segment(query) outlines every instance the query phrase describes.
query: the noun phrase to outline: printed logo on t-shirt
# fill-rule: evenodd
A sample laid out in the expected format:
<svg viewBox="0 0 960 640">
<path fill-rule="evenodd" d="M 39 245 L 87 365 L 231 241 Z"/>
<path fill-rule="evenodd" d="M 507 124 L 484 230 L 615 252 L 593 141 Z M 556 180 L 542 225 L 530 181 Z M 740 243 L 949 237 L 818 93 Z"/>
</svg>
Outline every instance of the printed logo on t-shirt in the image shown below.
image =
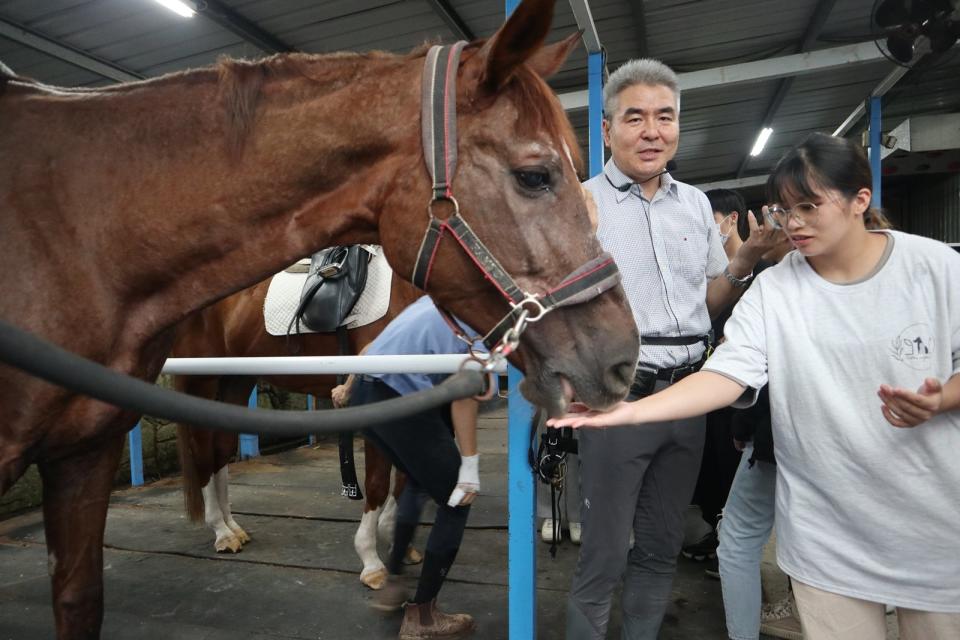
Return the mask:
<svg viewBox="0 0 960 640">
<path fill-rule="evenodd" d="M 926 323 L 917 323 L 906 327 L 891 343 L 891 354 L 894 359 L 901 362 L 914 369 L 920 370 L 929 369 L 934 345 L 934 338 L 932 332 Z"/>
</svg>

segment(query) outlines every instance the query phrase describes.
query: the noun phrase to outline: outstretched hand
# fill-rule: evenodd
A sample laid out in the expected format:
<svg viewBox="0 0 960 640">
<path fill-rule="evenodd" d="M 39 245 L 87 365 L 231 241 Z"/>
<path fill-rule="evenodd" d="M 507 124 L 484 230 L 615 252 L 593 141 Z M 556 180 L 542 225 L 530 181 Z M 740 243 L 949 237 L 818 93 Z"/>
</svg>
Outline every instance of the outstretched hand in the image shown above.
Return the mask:
<svg viewBox="0 0 960 640">
<path fill-rule="evenodd" d="M 573 403 L 569 406 L 567 414 L 561 417 L 548 419 L 546 423 L 548 427 L 561 428 L 566 427 L 579 428 L 583 427 L 594 428 L 600 428 L 613 426 L 634 424 L 638 422 L 636 404 L 629 402 L 620 402 L 608 411 L 600 411 L 592 410 L 581 403 Z"/>
<path fill-rule="evenodd" d="M 901 388 L 895 388 L 888 385 L 881 385 L 878 394 L 883 403 L 881 409 L 884 416 L 889 423 L 895 427 L 908 428 L 917 426 L 928 420 L 939 412 L 943 401 L 943 388 L 941 382 L 935 378 L 926 378 L 924 382 L 916 392 Z"/>
</svg>

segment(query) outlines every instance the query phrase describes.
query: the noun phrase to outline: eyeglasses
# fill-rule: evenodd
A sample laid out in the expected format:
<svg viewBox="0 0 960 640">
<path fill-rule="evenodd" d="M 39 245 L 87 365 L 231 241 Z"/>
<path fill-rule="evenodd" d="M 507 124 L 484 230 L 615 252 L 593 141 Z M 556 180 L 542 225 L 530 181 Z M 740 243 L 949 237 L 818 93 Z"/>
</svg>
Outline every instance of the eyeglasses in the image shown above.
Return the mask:
<svg viewBox="0 0 960 640">
<path fill-rule="evenodd" d="M 811 225 L 816 223 L 818 215 L 818 205 L 811 203 L 799 203 L 790 208 L 785 208 L 777 204 L 770 205 L 767 210 L 767 216 L 775 228 L 782 229 L 786 228 L 792 218 L 796 221 L 799 226 Z"/>
</svg>

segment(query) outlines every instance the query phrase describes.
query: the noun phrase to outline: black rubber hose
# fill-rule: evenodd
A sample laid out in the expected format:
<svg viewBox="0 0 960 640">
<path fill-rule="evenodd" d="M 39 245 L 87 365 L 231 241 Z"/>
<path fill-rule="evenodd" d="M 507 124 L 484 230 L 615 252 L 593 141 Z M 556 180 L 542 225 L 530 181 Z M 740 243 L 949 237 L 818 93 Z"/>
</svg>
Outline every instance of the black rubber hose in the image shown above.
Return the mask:
<svg viewBox="0 0 960 640">
<path fill-rule="evenodd" d="M 459 399 L 481 394 L 485 387 L 485 376 L 477 371 L 463 371 L 452 376 L 436 387 L 394 399 L 362 406 L 322 411 L 270 410 L 252 409 L 195 397 L 160 387 L 115 371 L 65 350 L 8 323 L 0 320 L 0 361 L 52 383 L 128 410 L 197 427 L 239 433 L 253 433 L 289 437 L 354 430 L 414 415 Z"/>
</svg>

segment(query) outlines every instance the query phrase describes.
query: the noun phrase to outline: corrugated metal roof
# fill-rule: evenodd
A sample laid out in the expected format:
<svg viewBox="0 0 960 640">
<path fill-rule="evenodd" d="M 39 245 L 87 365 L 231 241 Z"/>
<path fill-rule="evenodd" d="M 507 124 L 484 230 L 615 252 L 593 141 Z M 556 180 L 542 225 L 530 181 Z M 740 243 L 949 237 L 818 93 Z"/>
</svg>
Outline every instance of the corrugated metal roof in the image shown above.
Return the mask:
<svg viewBox="0 0 960 640">
<path fill-rule="evenodd" d="M 659 58 L 681 73 L 796 53 L 821 0 L 595 0 L 589 5 L 611 71 L 624 61 L 643 54 Z M 149 76 L 212 63 L 221 55 L 250 58 L 263 55 L 261 48 L 202 14 L 185 20 L 150 0 L 0 0 L 0 20 L 136 75 Z M 427 41 L 453 41 L 453 32 L 429 0 L 221 0 L 213 1 L 290 48 L 311 52 L 378 49 L 403 53 Z M 733 178 L 746 157 L 780 81 L 769 80 L 687 91 L 682 98 L 679 176 L 692 183 Z M 890 62 L 880 61 L 797 77 L 773 118 L 774 135 L 765 153 L 745 164 L 744 175 L 766 172 L 781 152 L 813 130 L 832 131 L 894 67 Z M 905 115 L 960 110 L 960 56 L 956 48 L 933 69 L 910 72 L 887 98 L 884 110 L 885 129 L 894 127 Z M 92 86 L 114 81 L 57 57 L 0 36 L 0 60 L 18 72 L 53 85 Z M 836 0 L 812 50 L 863 41 L 869 37 L 872 0 Z M 475 37 L 488 37 L 503 21 L 503 0 L 446 0 L 446 4 Z M 587 55 L 581 46 L 550 82 L 558 92 L 586 89 Z M 578 28 L 569 3 L 560 1 L 549 40 L 556 41 Z M 570 114 L 584 147 L 587 143 L 586 113 Z"/>
</svg>

